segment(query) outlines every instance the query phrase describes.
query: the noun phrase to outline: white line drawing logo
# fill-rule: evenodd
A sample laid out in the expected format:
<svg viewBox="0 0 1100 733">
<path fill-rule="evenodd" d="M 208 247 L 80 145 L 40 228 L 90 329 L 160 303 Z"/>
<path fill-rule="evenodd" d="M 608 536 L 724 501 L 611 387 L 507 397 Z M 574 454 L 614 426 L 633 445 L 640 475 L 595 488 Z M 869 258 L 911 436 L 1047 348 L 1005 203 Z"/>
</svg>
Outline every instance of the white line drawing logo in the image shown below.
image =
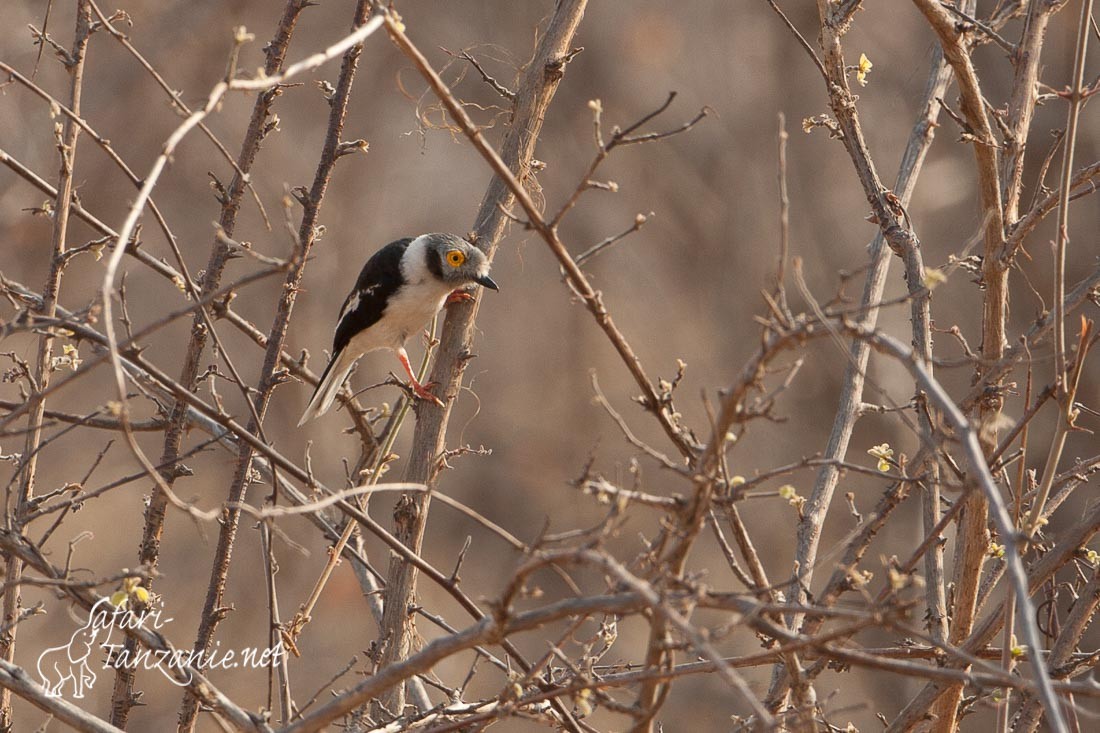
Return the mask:
<svg viewBox="0 0 1100 733">
<path fill-rule="evenodd" d="M 47 649 L 40 654 L 37 661 L 38 673 L 47 696 L 81 699 L 97 680 L 92 654 L 99 648 L 108 651 L 100 669 L 138 668 L 158 671 L 168 680 L 178 686 L 187 686 L 192 680 L 191 669 L 253 669 L 270 667 L 280 663 L 287 653 L 281 641 L 266 649 L 221 650 L 219 642 L 210 650 L 160 650 L 146 649 L 126 650 L 124 643 L 110 643 L 113 631 L 138 630 L 157 631 L 174 619 L 162 617 L 163 608 L 159 601 L 137 585 L 139 579 L 128 579 L 124 591 L 99 599 L 89 613 L 87 621 L 73 633 L 68 643 Z M 141 601 L 135 606 L 128 601 L 131 596 Z"/>
<path fill-rule="evenodd" d="M 94 623 L 96 616 L 96 611 L 103 602 L 110 600 L 105 598 L 97 602 L 84 625 L 75 631 L 67 644 L 50 648 L 41 653 L 37 661 L 37 669 L 48 697 L 62 697 L 66 683 L 71 683 L 73 698 L 83 698 L 85 691 L 91 687 L 97 677 L 89 661 L 97 639 L 104 630 L 102 626 Z M 103 638 L 99 643 L 100 647 L 108 638 Z M 106 637 L 110 636 L 110 629 L 106 629 Z"/>
</svg>

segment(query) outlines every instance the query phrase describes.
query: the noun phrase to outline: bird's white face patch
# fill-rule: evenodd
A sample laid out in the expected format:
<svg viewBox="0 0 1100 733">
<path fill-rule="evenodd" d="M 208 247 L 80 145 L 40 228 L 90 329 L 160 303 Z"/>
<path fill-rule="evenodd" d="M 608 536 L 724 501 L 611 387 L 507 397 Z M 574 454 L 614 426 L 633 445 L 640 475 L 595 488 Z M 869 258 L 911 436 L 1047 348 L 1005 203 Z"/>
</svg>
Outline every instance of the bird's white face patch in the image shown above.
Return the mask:
<svg viewBox="0 0 1100 733">
<path fill-rule="evenodd" d="M 411 242 L 401 260 L 401 273 L 407 283 L 416 284 L 433 277 L 427 266 L 427 255 L 428 239 L 422 234 Z"/>
</svg>

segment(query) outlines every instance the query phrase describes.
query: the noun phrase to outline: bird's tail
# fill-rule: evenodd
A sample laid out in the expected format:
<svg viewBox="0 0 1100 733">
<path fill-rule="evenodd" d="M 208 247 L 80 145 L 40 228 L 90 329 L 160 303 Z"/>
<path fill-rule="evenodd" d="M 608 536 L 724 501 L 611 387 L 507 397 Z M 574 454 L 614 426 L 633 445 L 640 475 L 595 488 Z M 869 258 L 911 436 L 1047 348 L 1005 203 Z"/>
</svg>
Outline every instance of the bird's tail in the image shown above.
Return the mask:
<svg viewBox="0 0 1100 733">
<path fill-rule="evenodd" d="M 345 348 L 331 359 L 326 367 L 307 407 L 298 423 L 299 428 L 308 421 L 324 414 L 329 410 L 337 395 L 355 364 L 357 359 L 352 357 Z"/>
</svg>

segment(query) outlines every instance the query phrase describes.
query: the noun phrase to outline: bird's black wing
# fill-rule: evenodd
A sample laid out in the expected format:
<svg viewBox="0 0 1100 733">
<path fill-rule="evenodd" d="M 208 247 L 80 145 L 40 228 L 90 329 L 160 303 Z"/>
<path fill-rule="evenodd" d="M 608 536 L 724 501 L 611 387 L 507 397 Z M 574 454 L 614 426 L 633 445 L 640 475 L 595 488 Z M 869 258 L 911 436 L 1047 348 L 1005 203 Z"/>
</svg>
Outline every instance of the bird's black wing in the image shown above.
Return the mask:
<svg viewBox="0 0 1100 733">
<path fill-rule="evenodd" d="M 404 238 L 386 245 L 369 258 L 362 270 L 353 289 L 344 302 L 335 332 L 333 344 L 333 360 L 355 335 L 375 324 L 381 317 L 390 298 L 398 289 L 404 281 L 400 266 L 401 260 L 413 238 Z"/>
</svg>

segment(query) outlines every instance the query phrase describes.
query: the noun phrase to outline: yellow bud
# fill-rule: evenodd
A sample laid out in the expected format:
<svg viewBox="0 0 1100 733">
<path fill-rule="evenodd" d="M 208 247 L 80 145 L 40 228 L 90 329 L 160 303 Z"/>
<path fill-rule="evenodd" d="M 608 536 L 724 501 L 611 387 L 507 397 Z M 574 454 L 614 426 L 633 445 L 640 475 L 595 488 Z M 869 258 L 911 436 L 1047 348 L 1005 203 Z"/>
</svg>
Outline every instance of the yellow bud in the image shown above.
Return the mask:
<svg viewBox="0 0 1100 733">
<path fill-rule="evenodd" d="M 592 695 L 592 691 L 586 688 L 578 692 L 574 697 L 574 701 L 578 711 L 582 716 L 586 717 L 592 714 L 594 708 L 591 703 Z"/>
<path fill-rule="evenodd" d="M 873 67 L 873 64 L 865 54 L 861 53 L 858 65 L 856 71 L 857 82 L 862 86 L 866 86 L 867 82 L 867 76 Z"/>
<path fill-rule="evenodd" d="M 934 290 L 937 286 L 946 282 L 947 277 L 942 270 L 936 268 L 928 269 L 926 268 L 923 273 L 922 284 L 929 290 Z"/>
</svg>

